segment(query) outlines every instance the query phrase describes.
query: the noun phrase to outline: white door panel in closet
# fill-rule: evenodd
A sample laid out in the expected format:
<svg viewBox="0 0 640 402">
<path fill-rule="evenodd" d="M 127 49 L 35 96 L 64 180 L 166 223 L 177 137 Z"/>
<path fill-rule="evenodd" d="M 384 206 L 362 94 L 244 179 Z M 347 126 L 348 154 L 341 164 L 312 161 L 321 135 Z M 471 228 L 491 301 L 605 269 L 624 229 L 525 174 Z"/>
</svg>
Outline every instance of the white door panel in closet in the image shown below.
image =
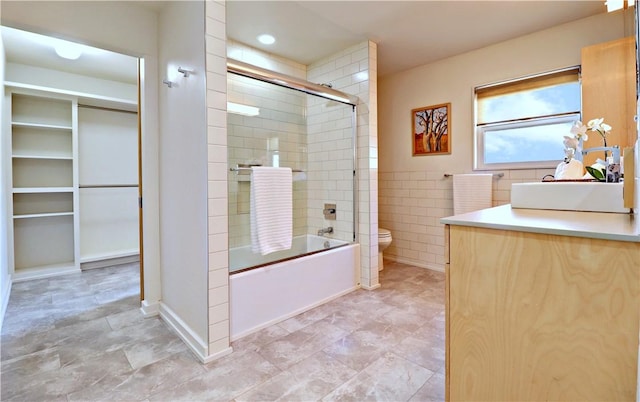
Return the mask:
<svg viewBox="0 0 640 402">
<path fill-rule="evenodd" d="M 80 228 L 80 261 L 83 263 L 137 255 L 139 251 L 138 162 L 138 123 L 137 114 L 123 111 L 85 107 L 78 107 L 79 174 L 80 200 L 79 212 Z"/>
<path fill-rule="evenodd" d="M 138 184 L 138 121 L 137 114 L 127 112 L 79 107 L 78 112 L 79 158 L 79 178 L 80 186 L 89 185 Z"/>
<path fill-rule="evenodd" d="M 138 191 L 136 187 L 129 188 L 86 188 L 80 189 L 80 224 L 81 230 L 80 249 L 81 263 L 109 258 L 123 257 L 138 254 L 139 250 L 138 229 Z"/>
</svg>

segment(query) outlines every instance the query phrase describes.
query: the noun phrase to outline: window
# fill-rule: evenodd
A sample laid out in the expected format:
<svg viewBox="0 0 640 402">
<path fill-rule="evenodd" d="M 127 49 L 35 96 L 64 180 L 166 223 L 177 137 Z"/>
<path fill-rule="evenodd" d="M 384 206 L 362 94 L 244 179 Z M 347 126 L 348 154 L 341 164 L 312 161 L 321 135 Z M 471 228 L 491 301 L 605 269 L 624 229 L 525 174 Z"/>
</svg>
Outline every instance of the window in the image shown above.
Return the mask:
<svg viewBox="0 0 640 402">
<path fill-rule="evenodd" d="M 573 122 L 580 120 L 581 96 L 579 68 L 577 67 L 513 81 L 475 88 L 476 108 L 475 169 L 551 168 L 556 166 L 564 157 L 563 136 L 568 135 Z"/>
</svg>

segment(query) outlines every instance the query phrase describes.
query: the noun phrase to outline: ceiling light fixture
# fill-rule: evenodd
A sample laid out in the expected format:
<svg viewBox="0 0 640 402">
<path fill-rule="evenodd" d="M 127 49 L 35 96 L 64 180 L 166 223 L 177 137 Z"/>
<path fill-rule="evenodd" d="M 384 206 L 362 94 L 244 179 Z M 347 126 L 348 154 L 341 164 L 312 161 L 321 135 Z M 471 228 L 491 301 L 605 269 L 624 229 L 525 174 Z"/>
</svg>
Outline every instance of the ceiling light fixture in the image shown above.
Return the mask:
<svg viewBox="0 0 640 402">
<path fill-rule="evenodd" d="M 259 108 L 247 105 L 230 102 L 227 102 L 227 110 L 229 113 L 233 113 L 246 116 L 255 116 L 259 115 L 260 110 Z"/>
<path fill-rule="evenodd" d="M 63 58 L 71 60 L 76 60 L 82 55 L 83 51 L 81 45 L 76 44 L 68 42 L 61 42 L 55 43 L 54 48 L 57 55 Z"/>
<path fill-rule="evenodd" d="M 258 41 L 263 44 L 268 45 L 274 44 L 276 40 L 275 39 L 272 35 L 266 34 L 262 34 L 257 37 Z"/>
</svg>

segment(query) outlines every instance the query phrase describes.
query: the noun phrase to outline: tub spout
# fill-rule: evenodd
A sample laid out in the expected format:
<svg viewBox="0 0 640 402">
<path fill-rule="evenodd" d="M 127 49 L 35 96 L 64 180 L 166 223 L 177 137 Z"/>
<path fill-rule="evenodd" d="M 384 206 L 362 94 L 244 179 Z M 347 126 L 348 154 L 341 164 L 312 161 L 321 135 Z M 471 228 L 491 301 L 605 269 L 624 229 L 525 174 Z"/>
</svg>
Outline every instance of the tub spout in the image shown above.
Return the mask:
<svg viewBox="0 0 640 402">
<path fill-rule="evenodd" d="M 329 228 L 325 228 L 318 230 L 317 234 L 318 236 L 322 236 L 325 234 L 329 234 L 333 233 L 333 227 L 327 227 Z"/>
</svg>

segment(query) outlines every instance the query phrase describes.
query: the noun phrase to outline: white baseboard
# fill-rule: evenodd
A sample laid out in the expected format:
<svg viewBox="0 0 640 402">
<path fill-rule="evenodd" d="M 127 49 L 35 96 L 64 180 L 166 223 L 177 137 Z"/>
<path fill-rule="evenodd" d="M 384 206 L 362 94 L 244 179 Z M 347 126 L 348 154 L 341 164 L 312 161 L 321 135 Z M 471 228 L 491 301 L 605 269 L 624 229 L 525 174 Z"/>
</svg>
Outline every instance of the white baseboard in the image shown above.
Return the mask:
<svg viewBox="0 0 640 402">
<path fill-rule="evenodd" d="M 2 290 L 0 304 L 1 302 L 0 309 L 0 331 L 1 331 L 3 323 L 11 292 L 12 280 L 10 276 L 7 276 L 7 280 L 3 289 Z"/>
<path fill-rule="evenodd" d="M 381 284 L 379 283 L 373 286 L 367 286 L 361 285 L 362 289 L 369 290 L 373 290 L 381 287 Z"/>
<path fill-rule="evenodd" d="M 178 315 L 165 304 L 161 302 L 160 305 L 160 316 L 180 337 L 185 343 L 194 353 L 203 364 L 209 358 L 208 353 L 208 344 L 189 327 Z"/>
<path fill-rule="evenodd" d="M 160 311 L 160 304 L 159 302 L 155 302 L 151 303 L 144 299 L 141 303 L 141 307 L 140 309 L 144 317 L 151 317 L 159 315 Z"/>
<path fill-rule="evenodd" d="M 232 353 L 233 349 L 230 345 L 229 347 L 212 355 L 207 356 L 202 362 L 202 363 L 206 364 L 216 360 L 225 356 Z"/>
<path fill-rule="evenodd" d="M 384 258 L 395 262 L 402 263 L 419 267 L 439 272 L 444 272 L 444 267 L 439 265 L 431 264 L 427 264 L 420 262 L 412 260 L 403 259 L 403 258 L 391 255 L 387 256 L 386 253 Z"/>
<path fill-rule="evenodd" d="M 90 259 L 92 258 L 81 259 L 81 270 L 85 271 L 86 270 L 101 268 L 117 265 L 139 262 L 140 258 L 138 253 L 136 253 L 131 255 L 113 256 L 98 258 Z"/>
</svg>

